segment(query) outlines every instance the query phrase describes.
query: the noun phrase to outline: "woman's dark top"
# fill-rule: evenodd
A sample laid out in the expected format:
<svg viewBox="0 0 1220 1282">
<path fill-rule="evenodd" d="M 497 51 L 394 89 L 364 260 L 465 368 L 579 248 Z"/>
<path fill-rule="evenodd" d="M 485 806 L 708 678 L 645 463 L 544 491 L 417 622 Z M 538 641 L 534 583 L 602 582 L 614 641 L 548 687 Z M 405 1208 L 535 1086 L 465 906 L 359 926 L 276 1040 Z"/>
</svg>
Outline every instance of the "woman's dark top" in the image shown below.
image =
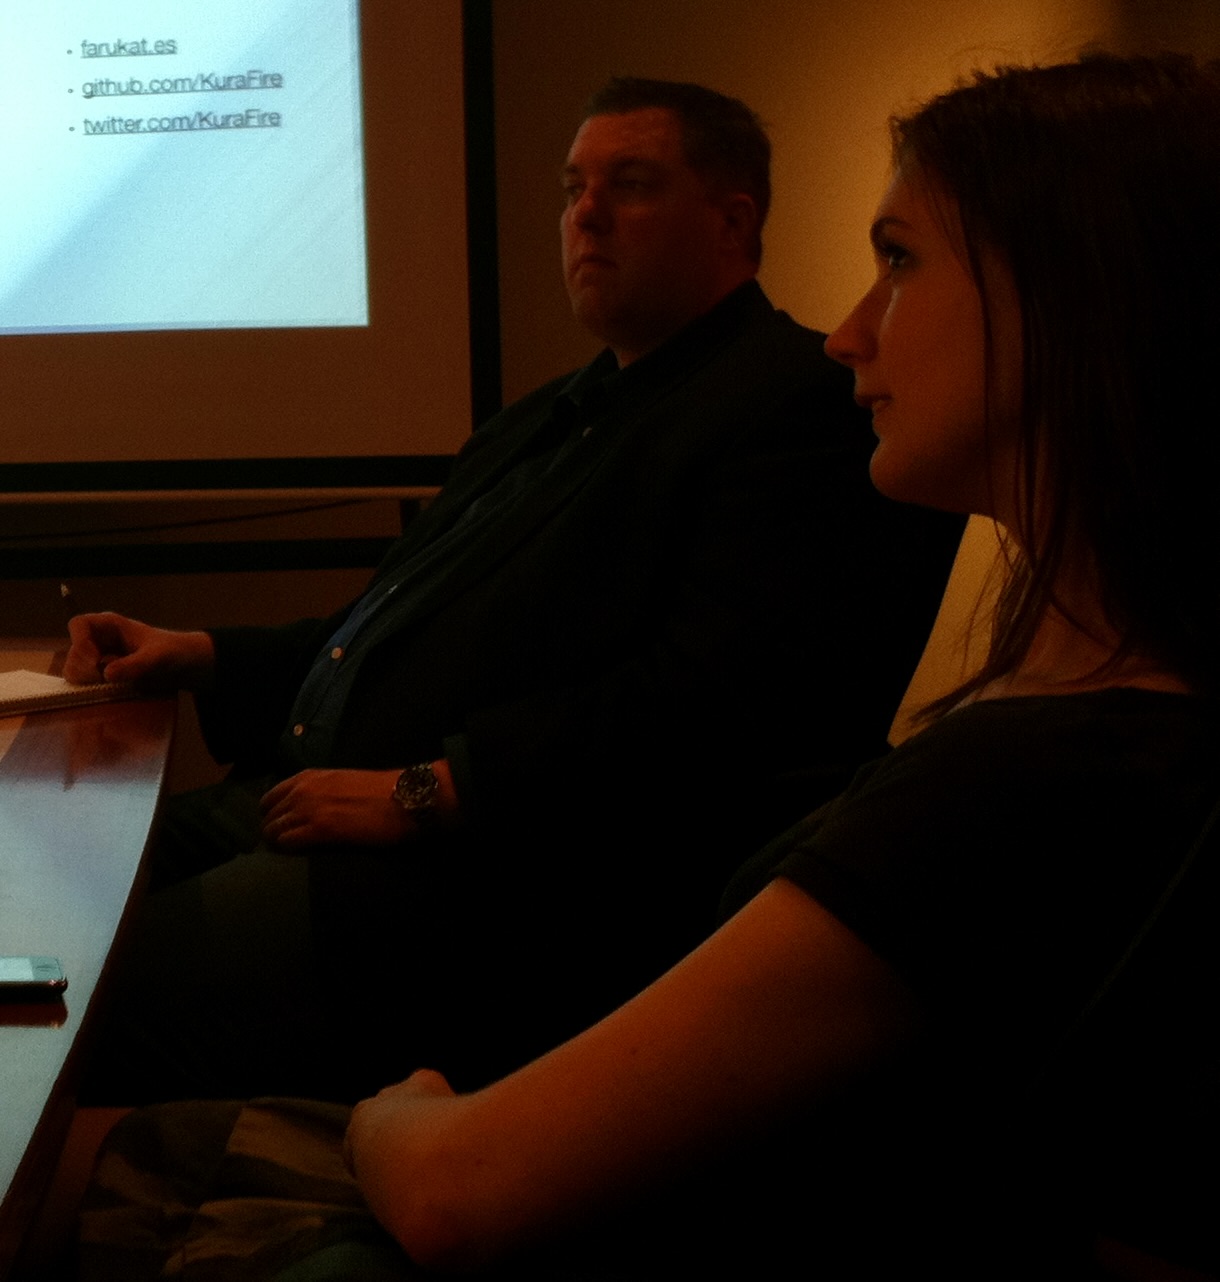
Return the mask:
<svg viewBox="0 0 1220 1282">
<path fill-rule="evenodd" d="M 1086 695 L 985 701 L 951 714 L 858 774 L 846 793 L 779 838 L 742 869 L 724 898 L 731 913 L 779 875 L 798 883 L 891 964 L 913 990 L 927 1019 L 919 1044 L 728 1157 L 709 1155 L 632 1206 L 616 1208 L 572 1240 L 495 1275 L 516 1282 L 668 1282 L 681 1278 L 886 1282 L 925 1276 L 941 1282 L 1078 1282 L 1093 1278 L 1093 1238 L 1106 1235 L 1177 1262 L 1220 1273 L 1214 1226 L 1217 1193 L 1217 958 L 1215 842 L 1208 840 L 1162 913 L 1154 912 L 1220 796 L 1220 751 L 1215 742 L 1216 704 L 1199 698 L 1116 688 Z M 156 1275 L 196 1229 L 226 1253 L 219 1265 L 198 1246 L 199 1278 L 324 1282 L 420 1276 L 364 1209 L 338 1154 L 344 1120 L 317 1106 L 262 1101 L 248 1107 L 200 1104 L 136 1112 L 116 1131 L 87 1208 L 83 1276 L 96 1282 Z M 251 1197 L 285 1198 L 274 1218 L 282 1244 L 246 1209 Z M 1145 940 L 1111 984 L 1104 982 L 1151 918 Z M 166 1203 L 208 1207 L 208 1217 L 167 1217 Z M 215 1207 L 225 1206 L 248 1227 L 231 1231 Z M 242 1128 L 253 1116 L 261 1150 Z M 299 1232 L 286 1216 L 306 1209 Z M 187 1171 L 200 1176 L 189 1196 Z"/>
<path fill-rule="evenodd" d="M 1118 687 L 1087 694 L 986 700 L 953 712 L 858 774 L 847 791 L 767 847 L 737 874 L 721 906 L 731 914 L 776 875 L 797 883 L 892 965 L 913 990 L 928 1020 L 925 1043 L 878 1095 L 862 1095 L 849 1111 L 872 1155 L 879 1200 L 903 1203 L 903 1217 L 875 1203 L 875 1234 L 901 1234 L 904 1217 L 917 1226 L 908 1261 L 941 1242 L 1008 1256 L 1041 1255 L 1049 1278 L 1066 1236 L 1103 1232 L 1161 1254 L 1215 1267 L 1216 1052 L 1211 1046 L 1217 1006 L 1215 850 L 1209 842 L 1148 937 L 1100 1000 L 1099 992 L 1155 909 L 1220 796 L 1220 758 L 1214 702 L 1182 695 Z M 811 1263 L 819 1258 L 813 1207 L 807 1225 Z M 867 1186 L 871 1159 L 858 1153 L 856 1176 Z M 809 1135 L 827 1120 L 820 1108 Z"/>
</svg>

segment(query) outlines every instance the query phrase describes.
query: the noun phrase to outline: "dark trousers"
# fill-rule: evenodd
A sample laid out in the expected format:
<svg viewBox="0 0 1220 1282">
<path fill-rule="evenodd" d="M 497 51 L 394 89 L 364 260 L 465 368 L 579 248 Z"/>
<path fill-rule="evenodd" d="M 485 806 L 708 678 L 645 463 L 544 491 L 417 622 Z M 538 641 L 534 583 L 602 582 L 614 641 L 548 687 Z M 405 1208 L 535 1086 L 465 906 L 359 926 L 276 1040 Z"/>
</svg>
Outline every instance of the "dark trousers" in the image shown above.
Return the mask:
<svg viewBox="0 0 1220 1282">
<path fill-rule="evenodd" d="M 530 860 L 450 836 L 394 849 L 320 848 L 303 855 L 276 853 L 259 845 L 257 800 L 265 786 L 262 781 L 224 784 L 169 799 L 146 897 L 127 934 L 81 1095 L 82 1103 L 124 1105 L 188 1098 L 244 1098 L 273 1094 L 354 1102 L 421 1067 L 437 1068 L 460 1089 L 491 1081 L 581 1029 L 631 992 L 600 995 L 587 977 L 610 949 L 604 938 L 587 929 L 590 916 L 555 877 L 534 873 Z"/>
<path fill-rule="evenodd" d="M 308 979 L 313 975 L 308 861 L 259 848 L 257 799 L 264 787 L 260 781 L 246 785 L 225 784 L 172 798 L 167 805 L 149 879 L 149 890 L 123 942 L 98 1041 L 81 1094 L 82 1103 L 128 1104 L 195 1096 L 244 1095 L 269 1072 L 302 1057 L 301 1089 L 311 1084 L 310 1062 L 318 1034 L 318 996 Z"/>
</svg>

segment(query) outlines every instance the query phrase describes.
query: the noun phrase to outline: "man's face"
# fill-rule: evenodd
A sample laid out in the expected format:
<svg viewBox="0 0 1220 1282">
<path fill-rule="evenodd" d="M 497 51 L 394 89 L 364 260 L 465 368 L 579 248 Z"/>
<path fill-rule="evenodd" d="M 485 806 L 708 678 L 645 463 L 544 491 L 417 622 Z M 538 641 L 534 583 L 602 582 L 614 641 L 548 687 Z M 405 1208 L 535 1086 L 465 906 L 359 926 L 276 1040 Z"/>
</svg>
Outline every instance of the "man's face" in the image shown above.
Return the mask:
<svg viewBox="0 0 1220 1282">
<path fill-rule="evenodd" d="M 713 306 L 735 286 L 753 275 L 754 266 L 742 248 L 741 217 L 751 217 L 748 197 L 716 197 L 683 157 L 680 123 L 667 109 L 649 108 L 621 114 L 592 116 L 580 126 L 562 173 L 567 202 L 561 220 L 564 278 L 576 317 L 597 337 L 610 346 L 624 365 L 656 347 Z"/>
</svg>

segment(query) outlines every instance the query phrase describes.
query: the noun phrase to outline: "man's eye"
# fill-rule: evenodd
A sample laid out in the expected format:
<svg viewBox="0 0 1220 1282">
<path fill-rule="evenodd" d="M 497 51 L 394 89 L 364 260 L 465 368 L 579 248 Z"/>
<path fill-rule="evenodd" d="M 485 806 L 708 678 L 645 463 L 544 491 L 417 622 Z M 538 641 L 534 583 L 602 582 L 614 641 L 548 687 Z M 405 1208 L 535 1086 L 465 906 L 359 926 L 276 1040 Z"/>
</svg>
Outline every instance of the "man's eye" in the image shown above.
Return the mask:
<svg viewBox="0 0 1220 1282">
<path fill-rule="evenodd" d="M 564 199 L 566 203 L 571 204 L 578 200 L 583 191 L 583 186 L 576 184 L 565 184 L 563 188 Z"/>
</svg>

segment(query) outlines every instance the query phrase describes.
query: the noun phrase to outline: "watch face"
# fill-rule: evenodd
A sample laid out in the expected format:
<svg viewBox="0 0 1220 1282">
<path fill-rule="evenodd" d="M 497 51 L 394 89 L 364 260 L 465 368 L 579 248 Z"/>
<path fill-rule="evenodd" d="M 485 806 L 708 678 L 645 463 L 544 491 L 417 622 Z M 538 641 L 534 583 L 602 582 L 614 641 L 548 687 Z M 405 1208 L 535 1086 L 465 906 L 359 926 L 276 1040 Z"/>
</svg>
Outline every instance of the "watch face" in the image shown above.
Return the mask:
<svg viewBox="0 0 1220 1282">
<path fill-rule="evenodd" d="M 422 764 L 406 768 L 400 775 L 393 791 L 393 798 L 409 813 L 417 813 L 430 810 L 435 803 L 438 781 L 430 764 Z"/>
</svg>

